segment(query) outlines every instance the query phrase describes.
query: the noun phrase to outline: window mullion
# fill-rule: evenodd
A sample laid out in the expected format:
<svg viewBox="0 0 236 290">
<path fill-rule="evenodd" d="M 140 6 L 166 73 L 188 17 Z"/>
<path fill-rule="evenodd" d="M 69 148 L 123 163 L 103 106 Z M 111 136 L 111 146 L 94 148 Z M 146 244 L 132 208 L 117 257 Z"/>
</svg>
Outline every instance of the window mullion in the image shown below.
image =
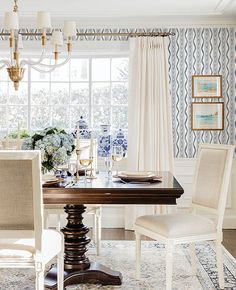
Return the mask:
<svg viewBox="0 0 236 290">
<path fill-rule="evenodd" d="M 92 128 L 94 127 L 93 116 L 93 107 L 92 86 L 92 59 L 93 58 L 89 57 L 89 119 L 90 127 Z"/>
<path fill-rule="evenodd" d="M 28 64 L 28 119 L 27 126 L 29 131 L 31 132 L 31 102 L 32 104 L 31 99 L 32 98 L 31 95 L 32 92 L 31 87 L 31 68 Z"/>
</svg>

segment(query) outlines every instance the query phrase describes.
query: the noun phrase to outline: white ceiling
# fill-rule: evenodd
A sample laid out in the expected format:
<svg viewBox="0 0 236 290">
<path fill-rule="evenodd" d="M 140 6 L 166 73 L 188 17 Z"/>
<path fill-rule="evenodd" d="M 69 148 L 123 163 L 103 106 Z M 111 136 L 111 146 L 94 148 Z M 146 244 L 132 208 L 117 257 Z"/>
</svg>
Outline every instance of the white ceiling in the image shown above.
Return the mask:
<svg viewBox="0 0 236 290">
<path fill-rule="evenodd" d="M 191 18 L 190 16 L 196 17 L 194 19 L 203 17 L 211 19 L 236 19 L 236 0 L 85 0 L 40 0 L 18 0 L 19 9 L 22 17 L 30 17 L 35 16 L 35 12 L 39 10 L 45 10 L 50 11 L 53 17 L 64 18 L 75 18 L 82 21 L 86 19 L 121 19 L 128 18 L 133 19 L 154 18 L 171 19 L 175 17 L 183 19 Z M 13 0 L 1 0 L 1 5 L 0 18 L 3 14 L 3 11 L 7 11 L 12 10 Z"/>
</svg>

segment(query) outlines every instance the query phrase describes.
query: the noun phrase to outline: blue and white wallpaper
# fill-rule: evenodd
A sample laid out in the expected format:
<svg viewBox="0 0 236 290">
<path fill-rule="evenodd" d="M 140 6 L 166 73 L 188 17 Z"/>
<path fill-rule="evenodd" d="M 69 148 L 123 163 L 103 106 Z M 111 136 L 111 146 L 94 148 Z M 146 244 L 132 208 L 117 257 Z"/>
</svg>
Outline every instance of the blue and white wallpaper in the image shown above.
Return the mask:
<svg viewBox="0 0 236 290">
<path fill-rule="evenodd" d="M 176 36 L 171 37 L 169 48 L 169 62 L 170 68 L 169 72 L 171 88 L 173 121 L 174 153 L 175 157 L 182 158 L 190 158 L 196 156 L 197 144 L 201 142 L 228 143 L 235 144 L 235 127 L 236 129 L 235 116 L 235 57 L 236 53 L 235 42 L 236 37 L 234 28 L 187 28 L 185 29 L 172 29 Z M 191 131 L 191 102 L 197 100 L 192 98 L 192 74 L 221 74 L 223 77 L 222 82 L 223 98 L 219 99 L 196 99 L 199 101 L 217 101 L 224 102 L 224 111 L 225 115 L 224 124 L 224 131 Z"/>
</svg>

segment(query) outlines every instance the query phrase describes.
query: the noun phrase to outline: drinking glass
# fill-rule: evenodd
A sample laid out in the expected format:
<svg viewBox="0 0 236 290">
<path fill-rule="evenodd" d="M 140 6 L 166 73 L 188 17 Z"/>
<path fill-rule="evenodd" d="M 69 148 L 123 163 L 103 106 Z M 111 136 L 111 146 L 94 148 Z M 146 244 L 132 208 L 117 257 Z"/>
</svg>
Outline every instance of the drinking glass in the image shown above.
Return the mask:
<svg viewBox="0 0 236 290">
<path fill-rule="evenodd" d="M 88 182 L 87 181 L 87 169 L 88 167 L 91 163 L 93 159 L 91 158 L 81 158 L 79 161 L 81 166 L 84 167 L 84 183 Z"/>
<path fill-rule="evenodd" d="M 116 176 L 118 176 L 118 162 L 122 160 L 124 152 L 123 151 L 123 147 L 119 145 L 115 145 L 114 147 L 113 145 L 112 152 L 112 159 L 115 163 L 116 161 Z"/>
<path fill-rule="evenodd" d="M 112 168 L 113 164 L 112 157 L 110 156 L 108 157 L 106 157 L 105 160 L 105 165 L 107 169 L 108 175 L 108 179 L 110 180 L 112 176 Z"/>
<path fill-rule="evenodd" d="M 75 162 L 69 162 L 68 166 L 68 170 L 71 175 L 71 181 L 74 182 L 75 181 L 75 177 L 74 174 L 76 173 L 77 167 Z"/>
</svg>

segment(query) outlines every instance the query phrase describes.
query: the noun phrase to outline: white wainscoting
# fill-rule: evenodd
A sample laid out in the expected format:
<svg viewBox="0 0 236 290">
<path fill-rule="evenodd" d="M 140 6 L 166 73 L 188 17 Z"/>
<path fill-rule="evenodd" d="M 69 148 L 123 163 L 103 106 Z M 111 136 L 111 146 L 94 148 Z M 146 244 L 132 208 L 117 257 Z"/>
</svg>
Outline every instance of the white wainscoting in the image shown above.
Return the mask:
<svg viewBox="0 0 236 290">
<path fill-rule="evenodd" d="M 196 160 L 189 158 L 187 159 L 175 159 L 175 175 L 177 179 L 184 189 L 184 193 L 181 197 L 177 202 L 177 212 L 187 212 L 191 203 L 191 190 Z M 125 209 L 123 205 L 103 205 L 102 223 L 102 227 L 107 228 L 124 228 L 124 213 Z M 224 228 L 236 228 L 236 199 L 235 195 L 236 187 L 235 177 L 236 173 L 236 161 L 234 160 L 233 168 L 232 173 L 232 185 L 229 192 L 226 211 L 224 224 Z M 85 218 L 85 222 L 88 226 L 92 226 L 92 216 L 88 214 Z M 98 168 L 101 170 L 105 170 L 103 160 L 98 160 Z M 126 167 L 126 160 L 122 160 L 120 163 L 120 170 L 124 170 Z M 63 224 L 65 220 L 64 216 L 61 220 Z"/>
</svg>

